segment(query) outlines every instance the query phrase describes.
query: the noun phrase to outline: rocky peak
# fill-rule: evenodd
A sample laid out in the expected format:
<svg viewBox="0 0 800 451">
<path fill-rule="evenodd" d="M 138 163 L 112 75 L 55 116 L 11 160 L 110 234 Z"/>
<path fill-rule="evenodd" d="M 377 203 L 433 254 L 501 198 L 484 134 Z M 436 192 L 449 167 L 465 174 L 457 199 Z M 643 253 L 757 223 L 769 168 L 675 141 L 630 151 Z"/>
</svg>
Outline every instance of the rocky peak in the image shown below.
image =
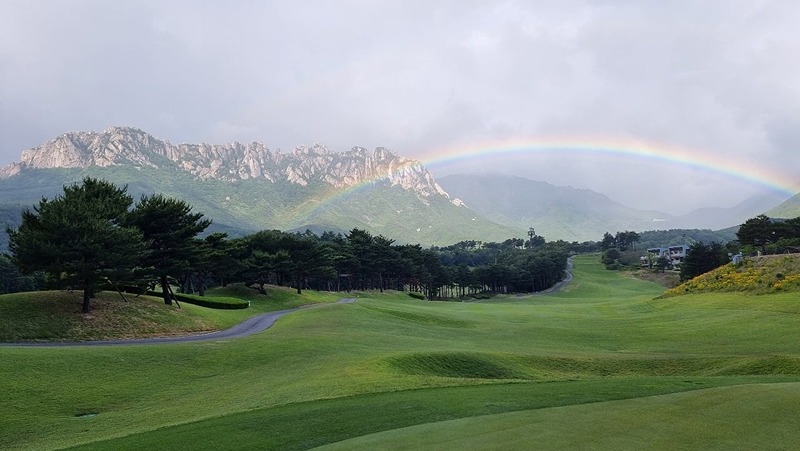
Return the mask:
<svg viewBox="0 0 800 451">
<path fill-rule="evenodd" d="M 179 168 L 201 179 L 227 180 L 264 179 L 273 182 L 283 180 L 305 186 L 315 181 L 323 182 L 338 188 L 343 188 L 367 182 L 384 181 L 391 185 L 414 191 L 422 198 L 439 195 L 449 197 L 420 162 L 399 156 L 380 146 L 372 151 L 355 146 L 350 151 L 337 153 L 318 143 L 308 147 L 302 146 L 287 154 L 271 150 L 263 143 L 242 144 L 238 142 L 220 145 L 203 143 L 174 145 L 167 141 L 156 138 L 140 129 L 129 127 L 111 127 L 101 132 L 69 132 L 41 145 L 22 152 L 20 163 L 14 163 L 0 170 L 0 177 L 10 177 L 25 169 L 106 167 L 118 165 L 128 165 L 144 168 Z"/>
</svg>

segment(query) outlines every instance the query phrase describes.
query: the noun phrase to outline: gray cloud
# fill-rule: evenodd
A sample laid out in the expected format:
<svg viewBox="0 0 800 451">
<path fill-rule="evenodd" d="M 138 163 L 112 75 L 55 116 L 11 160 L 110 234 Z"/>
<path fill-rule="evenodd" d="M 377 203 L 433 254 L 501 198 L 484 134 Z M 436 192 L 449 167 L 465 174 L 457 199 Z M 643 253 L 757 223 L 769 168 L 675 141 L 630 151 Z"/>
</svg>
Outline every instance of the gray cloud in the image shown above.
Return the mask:
<svg viewBox="0 0 800 451">
<path fill-rule="evenodd" d="M 101 130 L 110 125 L 132 125 L 174 142 L 260 141 L 283 149 L 319 142 L 338 150 L 382 146 L 423 161 L 440 150 L 465 143 L 542 136 L 623 138 L 698 150 L 698 155 L 746 161 L 756 172 L 788 179 L 800 169 L 797 155 L 800 55 L 800 6 L 790 1 L 631 2 L 541 1 L 384 1 L 217 2 L 195 1 L 90 1 L 5 0 L 0 7 L 0 165 L 17 159 L 21 151 L 69 130 Z M 578 160 L 539 155 L 525 158 L 493 158 L 432 167 L 437 175 L 463 170 L 510 172 L 553 183 L 594 189 L 636 207 L 683 211 L 704 205 L 731 205 L 763 188 L 728 176 L 659 163 L 587 155 Z M 653 183 L 654 174 L 671 173 L 669 183 Z"/>
</svg>

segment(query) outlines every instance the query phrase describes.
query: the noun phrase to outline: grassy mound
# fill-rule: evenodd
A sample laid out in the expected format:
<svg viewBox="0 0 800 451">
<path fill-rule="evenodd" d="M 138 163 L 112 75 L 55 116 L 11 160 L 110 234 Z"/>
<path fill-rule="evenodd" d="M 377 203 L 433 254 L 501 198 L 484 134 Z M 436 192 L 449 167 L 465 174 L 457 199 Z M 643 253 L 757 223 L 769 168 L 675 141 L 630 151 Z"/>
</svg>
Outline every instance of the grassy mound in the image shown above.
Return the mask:
<svg viewBox="0 0 800 451">
<path fill-rule="evenodd" d="M 460 378 L 495 379 L 514 379 L 525 378 L 525 375 L 514 370 L 503 358 L 485 354 L 454 352 L 449 353 L 419 353 L 400 356 L 388 359 L 391 365 L 406 374 Z"/>
<path fill-rule="evenodd" d="M 294 288 L 278 286 L 268 286 L 266 294 L 262 294 L 253 288 L 238 283 L 222 287 L 211 288 L 206 291 L 206 298 L 235 298 L 250 303 L 250 309 L 261 312 L 281 310 L 315 304 L 332 303 L 343 297 L 342 293 L 328 292 L 321 292 L 309 290 L 303 291 L 301 295 L 297 295 Z"/>
<path fill-rule="evenodd" d="M 462 328 L 467 327 L 476 327 L 478 323 L 428 313 L 422 314 L 407 310 L 403 310 L 396 308 L 391 309 L 365 305 L 365 307 L 374 311 L 384 313 L 410 322 L 438 327 Z"/>
<path fill-rule="evenodd" d="M 705 357 L 679 356 L 640 356 L 630 357 L 614 355 L 597 355 L 582 357 L 550 356 L 511 354 L 464 353 L 453 352 L 449 353 L 417 353 L 398 356 L 387 359 L 388 363 L 399 372 L 411 375 L 459 378 L 532 380 L 543 381 L 584 379 L 602 377 L 649 377 L 688 376 L 693 377 L 724 376 L 800 375 L 800 358 L 795 356 L 775 355 L 740 357 L 723 356 Z"/>
<path fill-rule="evenodd" d="M 778 255 L 749 258 L 739 265 L 729 264 L 707 273 L 699 276 L 665 292 L 664 297 L 695 293 L 721 292 L 744 292 L 759 294 L 800 291 L 800 255 Z"/>
<path fill-rule="evenodd" d="M 320 293 L 307 291 L 298 296 L 293 289 L 272 286 L 266 295 L 259 294 L 254 290 L 242 285 L 233 285 L 229 287 L 210 289 L 205 297 L 182 294 L 177 294 L 180 305 L 166 306 L 160 296 L 127 295 L 125 301 L 114 291 L 100 291 L 92 301 L 92 312 L 88 314 L 81 313 L 82 294 L 78 292 L 60 291 L 31 292 L 0 295 L 0 342 L 19 342 L 80 341 L 175 336 L 220 330 L 231 326 L 259 313 L 280 310 L 313 304 L 335 302 L 340 296 L 335 293 Z"/>
<path fill-rule="evenodd" d="M 0 296 L 0 342 L 33 341 L 77 341 L 150 337 L 202 332 L 218 329 L 217 324 L 213 320 L 194 314 L 193 310 L 164 305 L 161 299 L 148 296 L 127 296 L 127 303 L 116 292 L 100 291 L 92 301 L 92 313 L 81 314 L 82 292 L 48 291 L 10 294 Z"/>
</svg>

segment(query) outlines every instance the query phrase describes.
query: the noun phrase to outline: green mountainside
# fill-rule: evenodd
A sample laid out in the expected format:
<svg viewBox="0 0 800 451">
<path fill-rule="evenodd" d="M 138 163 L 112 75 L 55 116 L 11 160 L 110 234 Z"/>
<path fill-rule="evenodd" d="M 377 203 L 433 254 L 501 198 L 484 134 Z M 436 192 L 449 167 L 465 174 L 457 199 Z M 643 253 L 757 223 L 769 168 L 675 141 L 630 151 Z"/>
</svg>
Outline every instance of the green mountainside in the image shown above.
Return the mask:
<svg viewBox="0 0 800 451">
<path fill-rule="evenodd" d="M 396 239 L 400 242 L 428 245 L 448 245 L 464 240 L 503 241 L 508 238 L 524 236 L 524 231 L 496 224 L 480 217 L 470 209 L 455 205 L 444 196 L 433 196 L 423 201 L 411 190 L 379 182 L 347 191 L 319 182 L 304 186 L 289 182 L 251 179 L 230 181 L 210 179 L 201 180 L 181 170 L 145 168 L 120 166 L 61 169 L 25 169 L 13 176 L 0 180 L 0 210 L 7 225 L 16 226 L 21 209 L 34 205 L 43 197 L 51 198 L 62 192 L 63 185 L 79 181 L 85 176 L 105 179 L 120 185 L 127 185 L 130 193 L 135 197 L 156 192 L 182 199 L 214 221 L 211 231 L 223 231 L 234 237 L 262 229 L 330 231 L 345 232 L 355 227 Z"/>
<path fill-rule="evenodd" d="M 774 208 L 771 209 L 765 213 L 768 217 L 789 219 L 793 218 L 800 217 L 800 194 L 799 194 L 792 197 Z"/>
</svg>

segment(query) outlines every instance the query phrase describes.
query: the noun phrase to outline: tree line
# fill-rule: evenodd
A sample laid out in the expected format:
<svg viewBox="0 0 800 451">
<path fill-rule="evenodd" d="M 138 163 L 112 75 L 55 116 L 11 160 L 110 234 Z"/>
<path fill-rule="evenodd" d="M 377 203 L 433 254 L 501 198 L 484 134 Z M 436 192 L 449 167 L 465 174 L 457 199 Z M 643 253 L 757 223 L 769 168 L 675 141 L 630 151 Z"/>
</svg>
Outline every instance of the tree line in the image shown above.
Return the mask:
<svg viewBox="0 0 800 451">
<path fill-rule="evenodd" d="M 741 245 L 743 253 L 752 254 L 759 252 L 767 254 L 773 254 L 800 251 L 800 217 L 789 219 L 781 219 L 771 218 L 765 215 L 760 215 L 746 221 L 740 227 L 737 233 L 737 238 Z"/>
<path fill-rule="evenodd" d="M 508 293 L 540 291 L 552 286 L 563 278 L 571 246 L 563 242 L 547 243 L 539 236 L 530 240 L 510 239 L 502 243 L 462 242 L 451 246 L 424 248 L 418 244 L 398 244 L 392 239 L 355 228 L 344 235 L 325 231 L 322 235 L 266 230 L 231 240 L 224 232 L 200 236 L 212 222 L 183 201 L 158 194 L 142 196 L 135 204 L 126 187 L 119 187 L 109 182 L 88 177 L 81 182 L 65 187 L 62 194 L 52 199 L 43 199 L 32 209 L 23 212 L 20 227 L 8 229 L 10 255 L 0 259 L 0 269 L 7 269 L 19 283 L 6 283 L 7 292 L 39 286 L 78 289 L 83 292 L 83 311 L 89 313 L 95 290 L 112 288 L 120 292 L 160 288 L 165 304 L 173 303 L 173 285 L 183 292 L 196 292 L 202 295 L 211 286 L 242 282 L 265 294 L 267 285 L 293 286 L 299 294 L 304 289 L 338 291 L 361 290 L 402 290 L 416 292 L 429 299 L 468 295 L 484 291 Z"/>
</svg>

